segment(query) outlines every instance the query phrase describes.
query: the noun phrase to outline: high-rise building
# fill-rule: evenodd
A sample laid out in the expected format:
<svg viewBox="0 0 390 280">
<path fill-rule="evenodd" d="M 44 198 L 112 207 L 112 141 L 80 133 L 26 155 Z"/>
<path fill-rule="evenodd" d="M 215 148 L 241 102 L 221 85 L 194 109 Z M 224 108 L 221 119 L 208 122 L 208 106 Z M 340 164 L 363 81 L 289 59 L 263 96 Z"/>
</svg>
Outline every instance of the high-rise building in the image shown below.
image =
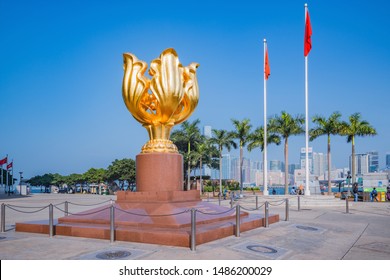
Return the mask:
<svg viewBox="0 0 390 280">
<path fill-rule="evenodd" d="M 389 169 L 390 169 L 390 153 L 386 153 L 386 168 Z"/>
<path fill-rule="evenodd" d="M 282 169 L 282 162 L 279 160 L 270 160 L 269 162 L 270 166 L 269 170 L 272 171 L 281 171 Z"/>
<path fill-rule="evenodd" d="M 368 173 L 369 173 L 369 155 L 367 154 L 355 154 L 355 170 L 356 174 L 354 175 L 362 175 Z M 352 172 L 352 156 L 350 156 L 349 161 L 349 167 Z"/>
<path fill-rule="evenodd" d="M 298 164 L 289 164 L 288 171 L 289 174 L 294 174 L 294 172 L 296 169 L 300 169 L 300 165 Z"/>
<path fill-rule="evenodd" d="M 306 148 L 301 148 L 300 155 L 300 163 L 301 169 L 307 170 L 306 169 Z M 308 157 L 309 171 L 312 175 L 313 173 L 313 152 L 312 147 L 308 147 Z"/>
<path fill-rule="evenodd" d="M 313 169 L 312 173 L 313 175 L 320 176 L 324 174 L 327 169 L 327 160 L 323 153 L 317 153 L 313 152 Z"/>
<path fill-rule="evenodd" d="M 203 165 L 203 175 L 208 176 L 210 176 L 210 178 L 213 178 L 215 174 L 212 173 L 214 173 L 212 169 L 208 166 L 207 165 Z M 210 126 L 204 126 L 203 129 L 203 135 L 208 138 L 211 138 L 212 136 L 212 127 Z"/>
<path fill-rule="evenodd" d="M 379 172 L 379 155 L 377 151 L 372 151 L 367 153 L 369 156 L 369 172 Z"/>
<path fill-rule="evenodd" d="M 231 162 L 231 158 L 230 154 L 226 154 L 222 155 L 222 178 L 225 179 L 232 179 L 231 170 L 232 167 Z"/>
<path fill-rule="evenodd" d="M 211 138 L 212 136 L 212 127 L 210 126 L 204 126 L 203 129 L 203 135 L 208 138 Z"/>
</svg>

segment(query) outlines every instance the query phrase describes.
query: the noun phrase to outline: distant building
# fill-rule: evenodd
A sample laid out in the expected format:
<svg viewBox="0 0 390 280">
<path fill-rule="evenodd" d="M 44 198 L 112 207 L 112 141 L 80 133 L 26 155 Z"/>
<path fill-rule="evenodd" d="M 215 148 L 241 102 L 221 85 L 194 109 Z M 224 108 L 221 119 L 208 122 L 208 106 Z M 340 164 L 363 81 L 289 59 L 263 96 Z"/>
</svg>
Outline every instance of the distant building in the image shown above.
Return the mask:
<svg viewBox="0 0 390 280">
<path fill-rule="evenodd" d="M 203 135 L 208 138 L 211 138 L 212 136 L 212 127 L 210 126 L 204 126 L 203 129 Z M 203 175 L 207 176 L 211 176 L 209 177 L 212 178 L 214 174 L 212 174 L 212 170 L 209 166 L 205 165 L 203 165 Z"/>
<path fill-rule="evenodd" d="M 270 160 L 269 162 L 270 166 L 269 170 L 272 171 L 282 171 L 282 162 L 279 160 Z"/>
<path fill-rule="evenodd" d="M 355 154 L 355 170 L 356 174 L 354 175 L 360 176 L 364 174 L 369 173 L 369 155 L 367 154 Z M 349 167 L 351 171 L 352 169 L 352 156 L 350 156 L 349 161 Z"/>
<path fill-rule="evenodd" d="M 386 168 L 389 169 L 390 169 L 390 153 L 386 153 Z"/>
<path fill-rule="evenodd" d="M 225 154 L 223 155 L 222 156 L 222 178 L 225 179 L 232 179 L 232 173 L 231 171 L 232 167 L 231 162 L 231 158 L 230 154 Z"/>
<path fill-rule="evenodd" d="M 204 126 L 203 129 L 203 135 L 208 138 L 211 138 L 212 136 L 212 127 L 210 126 Z"/>
<path fill-rule="evenodd" d="M 309 171 L 312 175 L 313 173 L 313 151 L 312 147 L 308 147 L 308 159 Z M 305 169 L 306 171 L 306 148 L 301 148 L 300 155 L 300 163 L 301 169 Z"/>
<path fill-rule="evenodd" d="M 288 169 L 289 174 L 294 174 L 294 172 L 296 169 L 300 169 L 300 165 L 298 164 L 289 164 Z"/>
<path fill-rule="evenodd" d="M 379 172 L 379 155 L 377 151 L 370 151 L 372 152 L 368 152 L 369 158 L 369 172 Z"/>
<path fill-rule="evenodd" d="M 325 157 L 323 153 L 317 153 L 313 152 L 313 169 L 312 173 L 313 175 L 320 176 L 324 174 L 327 169 L 327 164 L 326 155 Z"/>
</svg>

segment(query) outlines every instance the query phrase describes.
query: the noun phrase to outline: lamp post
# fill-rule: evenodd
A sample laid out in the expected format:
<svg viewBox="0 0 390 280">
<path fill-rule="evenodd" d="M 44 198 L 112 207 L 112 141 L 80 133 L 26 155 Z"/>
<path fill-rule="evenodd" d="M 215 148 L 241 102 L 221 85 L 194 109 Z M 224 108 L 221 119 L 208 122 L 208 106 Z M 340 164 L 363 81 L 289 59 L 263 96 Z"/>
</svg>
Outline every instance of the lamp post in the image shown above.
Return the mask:
<svg viewBox="0 0 390 280">
<path fill-rule="evenodd" d="M 20 172 L 20 195 L 22 195 L 22 177 L 23 179 L 22 174 L 24 173 L 20 171 L 19 174 Z"/>
</svg>

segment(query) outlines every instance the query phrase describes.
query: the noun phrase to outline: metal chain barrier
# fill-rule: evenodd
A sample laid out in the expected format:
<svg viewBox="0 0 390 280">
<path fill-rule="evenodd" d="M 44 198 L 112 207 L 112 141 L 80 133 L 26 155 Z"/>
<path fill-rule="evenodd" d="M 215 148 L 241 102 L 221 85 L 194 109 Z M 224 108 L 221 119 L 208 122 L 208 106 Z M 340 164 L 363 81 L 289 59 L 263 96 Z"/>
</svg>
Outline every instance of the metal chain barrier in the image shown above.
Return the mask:
<svg viewBox="0 0 390 280">
<path fill-rule="evenodd" d="M 22 213 L 36 213 L 49 207 L 49 236 L 54 237 L 54 208 L 61 212 L 65 213 L 66 216 L 71 215 L 78 216 L 82 216 L 94 214 L 110 209 L 110 241 L 111 243 L 115 241 L 115 211 L 120 211 L 127 214 L 132 215 L 146 217 L 162 217 L 179 215 L 191 212 L 191 250 L 196 250 L 196 213 L 198 212 L 205 215 L 222 215 L 235 210 L 236 214 L 235 236 L 240 237 L 241 209 L 248 211 L 255 211 L 261 209 L 264 205 L 265 217 L 265 227 L 269 227 L 269 206 L 278 206 L 285 202 L 286 204 L 286 222 L 289 218 L 289 202 L 288 198 L 280 201 L 273 201 L 273 203 L 266 201 L 259 206 L 258 196 L 255 196 L 256 209 L 248 209 L 238 204 L 233 209 L 233 197 L 231 200 L 231 208 L 226 211 L 216 213 L 204 212 L 194 208 L 171 214 L 151 215 L 131 212 L 116 207 L 112 200 L 108 201 L 112 203 L 109 207 L 103 208 L 96 211 L 84 213 L 69 213 L 68 206 L 70 204 L 78 206 L 94 206 L 109 202 L 107 201 L 100 203 L 87 205 L 65 202 L 54 205 L 52 204 L 42 207 L 19 206 L 13 205 L 1 204 L 1 227 L 0 225 L 1 232 L 5 232 L 5 208 L 8 207 L 13 210 Z M 39 209 L 34 211 L 21 211 L 16 208 L 29 209 Z M 63 210 L 57 206 L 64 204 L 65 203 L 65 209 Z M 249 197 L 246 199 L 251 199 L 254 197 Z"/>
</svg>

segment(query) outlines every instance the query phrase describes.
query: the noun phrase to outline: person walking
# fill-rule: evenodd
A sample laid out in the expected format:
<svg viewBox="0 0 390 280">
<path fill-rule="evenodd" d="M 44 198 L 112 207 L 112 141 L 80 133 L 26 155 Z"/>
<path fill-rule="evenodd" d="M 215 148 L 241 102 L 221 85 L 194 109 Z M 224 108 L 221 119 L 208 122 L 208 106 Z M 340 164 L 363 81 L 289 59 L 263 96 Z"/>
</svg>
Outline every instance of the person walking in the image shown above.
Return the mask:
<svg viewBox="0 0 390 280">
<path fill-rule="evenodd" d="M 377 198 L 377 191 L 375 187 L 374 187 L 372 191 L 371 192 L 371 202 L 375 201 L 374 200 L 378 201 Z"/>
<path fill-rule="evenodd" d="M 357 202 L 358 202 L 358 184 L 356 181 L 353 185 L 352 192 L 353 190 L 354 197 L 354 201 Z"/>
</svg>

